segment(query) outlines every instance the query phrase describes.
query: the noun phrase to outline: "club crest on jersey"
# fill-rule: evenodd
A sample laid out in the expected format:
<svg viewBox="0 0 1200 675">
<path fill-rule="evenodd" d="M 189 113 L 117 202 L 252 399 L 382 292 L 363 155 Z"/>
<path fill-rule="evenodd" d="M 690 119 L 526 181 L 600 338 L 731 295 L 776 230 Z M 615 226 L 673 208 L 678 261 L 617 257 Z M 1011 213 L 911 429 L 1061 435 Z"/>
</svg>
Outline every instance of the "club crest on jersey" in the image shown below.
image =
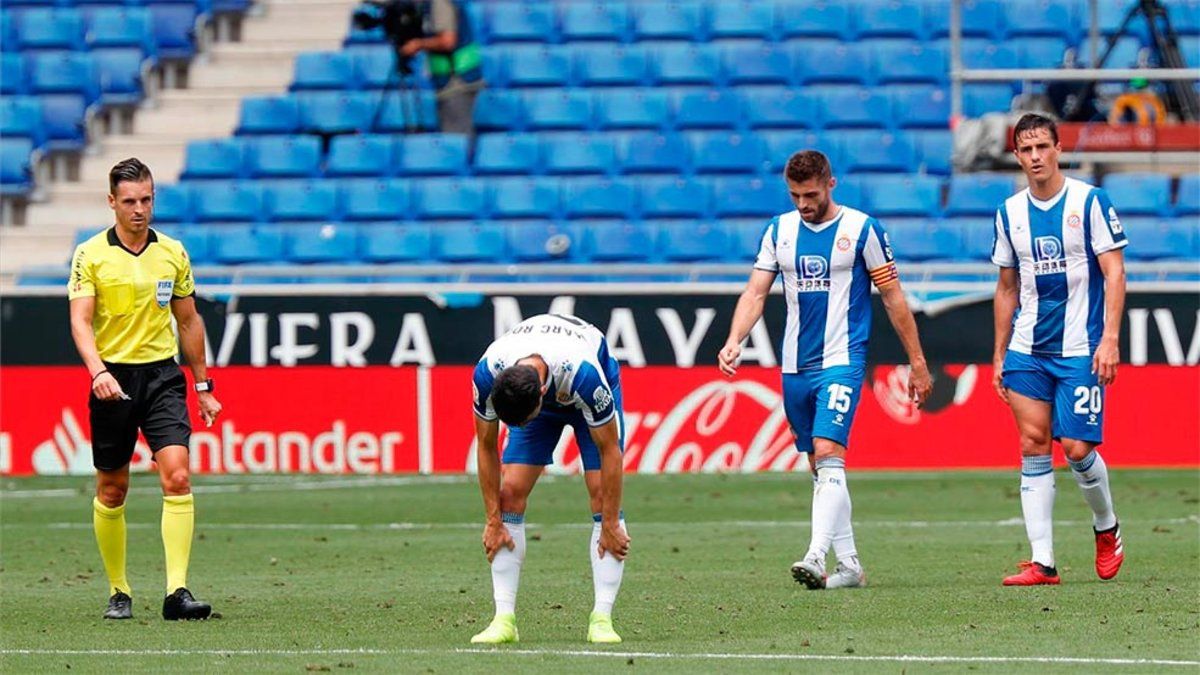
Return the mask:
<svg viewBox="0 0 1200 675">
<path fill-rule="evenodd" d="M 1034 271 L 1035 275 L 1053 274 L 1066 272 L 1066 263 L 1063 257 L 1063 247 L 1061 241 L 1055 236 L 1042 236 L 1035 239 L 1035 250 Z"/>
<path fill-rule="evenodd" d="M 1082 222 L 1079 214 L 1071 213 L 1067 220 L 1067 225 L 1072 228 L 1076 228 L 1080 227 Z"/>
<path fill-rule="evenodd" d="M 830 290 L 829 267 L 828 261 L 824 257 L 816 255 L 801 256 L 798 272 L 798 290 L 802 292 L 815 292 L 826 291 Z"/>
<path fill-rule="evenodd" d="M 1123 228 L 1117 215 L 1114 207 L 1110 207 L 1107 214 L 1109 225 L 1113 234 L 1120 234 L 1123 232 Z"/>
<path fill-rule="evenodd" d="M 836 243 L 837 249 L 844 252 L 849 250 L 852 244 L 850 238 L 844 235 L 839 237 Z"/>
<path fill-rule="evenodd" d="M 172 296 L 174 285 L 174 280 L 161 280 L 157 282 L 156 293 L 156 300 L 160 308 L 166 307 Z"/>
</svg>

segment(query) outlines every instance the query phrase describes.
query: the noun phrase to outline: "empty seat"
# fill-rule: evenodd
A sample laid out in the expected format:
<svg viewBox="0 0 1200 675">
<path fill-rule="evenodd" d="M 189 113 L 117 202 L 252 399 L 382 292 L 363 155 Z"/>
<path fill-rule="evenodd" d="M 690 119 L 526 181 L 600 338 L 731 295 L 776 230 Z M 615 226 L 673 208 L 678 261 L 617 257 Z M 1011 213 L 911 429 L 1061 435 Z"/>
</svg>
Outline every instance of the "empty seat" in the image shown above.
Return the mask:
<svg viewBox="0 0 1200 675">
<path fill-rule="evenodd" d="M 564 179 L 561 196 L 564 215 L 569 218 L 597 218 L 614 217 L 631 219 L 636 216 L 637 199 L 636 190 L 629 181 L 597 177 L 581 177 Z"/>
<path fill-rule="evenodd" d="M 526 221 L 509 224 L 506 228 L 508 249 L 514 261 L 524 263 L 561 262 L 578 260 L 582 254 L 582 229 L 578 224 L 540 221 Z"/>
<path fill-rule="evenodd" d="M 438 117 L 435 97 L 433 91 L 419 90 L 402 94 L 392 91 L 384 91 L 382 103 L 375 103 L 376 99 L 370 99 L 370 105 L 379 105 L 372 130 L 378 132 L 397 132 L 414 133 L 419 131 L 436 129 L 438 125 Z"/>
<path fill-rule="evenodd" d="M 235 133 L 239 135 L 270 134 L 288 134 L 296 132 L 300 127 L 300 112 L 298 100 L 290 96 L 280 95 L 274 96 L 247 97 L 242 99 L 239 122 Z"/>
<path fill-rule="evenodd" d="M 1002 174 L 976 173 L 955 175 L 951 178 L 945 213 L 949 216 L 964 216 L 973 215 L 993 217 L 1001 203 L 1015 192 L 1015 183 L 1012 175 Z"/>
<path fill-rule="evenodd" d="M 259 186 L 252 183 L 233 180 L 221 180 L 192 183 L 194 219 L 198 222 L 250 222 L 259 220 L 261 213 L 261 192 Z"/>
<path fill-rule="evenodd" d="M 209 226 L 168 226 L 161 228 L 156 225 L 155 230 L 174 238 L 182 243 L 193 266 L 210 264 L 213 260 L 212 239 Z M 155 222 L 159 220 L 156 207 L 156 213 Z"/>
<path fill-rule="evenodd" d="M 332 138 L 324 173 L 329 176 L 385 176 L 393 173 L 394 162 L 393 157 L 393 138 L 385 135 L 351 135 Z"/>
<path fill-rule="evenodd" d="M 347 179 L 338 182 L 343 219 L 349 221 L 387 221 L 396 222 L 410 217 L 410 196 L 407 182 L 395 179 Z"/>
<path fill-rule="evenodd" d="M 680 129 L 733 129 L 740 125 L 742 108 L 740 97 L 733 91 L 728 89 L 718 90 L 713 89 L 697 90 L 685 89 L 672 92 L 675 126 Z"/>
<path fill-rule="evenodd" d="M 706 5 L 692 0 L 669 0 L 667 1 L 635 3 L 632 9 L 633 31 L 635 38 L 641 40 L 682 40 L 695 41 L 704 38 Z"/>
<path fill-rule="evenodd" d="M 939 179 L 931 176 L 915 175 L 901 176 L 865 176 L 860 179 L 867 204 L 867 212 L 880 217 L 895 216 L 933 217 L 940 211 L 941 183 Z"/>
<path fill-rule="evenodd" d="M 568 54 L 565 50 L 537 45 L 518 45 L 509 48 L 507 52 L 506 67 L 507 84 L 511 87 L 564 87 L 570 79 L 571 65 Z"/>
<path fill-rule="evenodd" d="M 667 262 L 694 262 L 719 261 L 728 257 L 731 243 L 728 233 L 723 227 L 704 222 L 698 223 L 686 221 L 667 221 L 655 224 L 658 234 L 658 257 Z"/>
<path fill-rule="evenodd" d="M 86 135 L 85 118 L 89 100 L 82 95 L 70 94 L 50 94 L 37 97 L 42 110 L 43 149 L 53 151 L 64 151 L 71 152 L 83 150 L 87 140 Z"/>
<path fill-rule="evenodd" d="M 585 44 L 576 47 L 574 51 L 575 70 L 579 83 L 585 86 L 632 86 L 642 84 L 647 80 L 649 63 L 647 50 L 639 46 L 592 44 Z"/>
<path fill-rule="evenodd" d="M 0 194 L 7 195 L 23 195 L 32 190 L 32 168 L 30 164 L 30 157 L 33 150 L 33 142 L 27 138 L 18 138 L 2 137 L 0 141 Z"/>
<path fill-rule="evenodd" d="M 44 142 L 46 134 L 43 121 L 43 104 L 39 98 L 30 96 L 6 96 L 0 98 L 0 138 L 23 138 L 31 140 L 34 146 L 39 146 Z"/>
<path fill-rule="evenodd" d="M 636 132 L 622 136 L 620 142 L 620 161 L 623 173 L 630 174 L 677 174 L 686 170 L 690 164 L 690 153 L 688 144 L 681 136 L 674 134 L 665 135 L 653 132 Z"/>
<path fill-rule="evenodd" d="M 760 136 L 765 144 L 767 155 L 766 171 L 777 174 L 783 171 L 787 161 L 793 153 L 804 150 L 816 150 L 825 154 L 833 167 L 835 174 L 842 170 L 842 152 L 836 134 L 794 130 L 761 132 Z"/>
<path fill-rule="evenodd" d="M 363 260 L 373 263 L 391 263 L 395 262 L 424 263 L 432 261 L 432 230 L 430 225 L 426 224 L 411 223 L 402 225 L 392 224 L 382 224 L 361 228 L 359 234 L 359 254 Z"/>
<path fill-rule="evenodd" d="M 765 159 L 762 145 L 757 136 L 723 132 L 691 132 L 686 135 L 690 144 L 694 169 L 699 173 L 754 173 L 761 170 Z"/>
<path fill-rule="evenodd" d="M 493 43 L 512 42 L 553 42 L 556 34 L 556 23 L 553 4 L 547 3 L 522 1 L 512 2 L 496 2 L 487 4 L 486 15 L 488 19 L 487 37 Z"/>
<path fill-rule="evenodd" d="M 156 50 L 149 11 L 139 7 L 105 7 L 91 13 L 87 26 L 85 41 L 90 49 L 119 47 L 136 48 L 145 55 L 155 54 Z"/>
<path fill-rule="evenodd" d="M 1200 214 L 1200 174 L 1194 173 L 1180 176 L 1175 212 L 1179 215 L 1189 215 Z"/>
<path fill-rule="evenodd" d="M 303 92 L 298 95 L 302 129 L 309 132 L 330 134 L 359 132 L 367 129 L 376 113 L 379 97 L 357 92 Z"/>
<path fill-rule="evenodd" d="M 932 85 L 896 85 L 883 89 L 889 99 L 892 112 L 898 128 L 948 128 L 950 116 L 950 98 L 946 89 Z"/>
<path fill-rule="evenodd" d="M 793 209 L 783 179 L 778 177 L 763 178 L 755 176 L 728 176 L 713 179 L 711 184 L 714 204 L 713 211 L 720 218 L 756 216 L 766 218 Z"/>
<path fill-rule="evenodd" d="M 343 53 L 351 60 L 352 72 L 348 75 L 342 72 L 330 80 L 344 83 L 329 87 L 303 87 L 310 89 L 339 89 L 356 86 L 363 89 L 373 90 L 380 89 L 393 89 L 397 86 L 396 57 L 394 49 L 388 43 L 378 45 L 360 45 L 347 48 Z M 322 73 L 318 71 L 311 76 L 315 79 Z M 413 62 L 414 69 L 420 64 Z M 424 72 L 416 76 L 423 78 Z M 298 61 L 297 70 L 301 66 Z"/>
<path fill-rule="evenodd" d="M 857 23 L 859 38 L 901 37 L 905 38 L 924 39 L 924 21 L 923 8 L 919 3 L 887 1 L 889 2 L 869 2 L 859 5 Z"/>
<path fill-rule="evenodd" d="M 284 231 L 278 226 L 236 224 L 214 228 L 211 233 L 213 259 L 218 263 L 235 265 L 240 264 L 261 264 L 278 262 L 284 258 Z"/>
<path fill-rule="evenodd" d="M 555 179 L 521 177 L 500 178 L 491 183 L 492 192 L 491 213 L 494 218 L 539 218 L 550 219 L 557 216 L 559 205 L 559 188 Z"/>
<path fill-rule="evenodd" d="M 337 207 L 337 185 L 330 181 L 312 180 L 271 181 L 264 187 L 264 213 L 267 220 L 275 222 L 300 221 L 328 221 L 334 219 Z"/>
<path fill-rule="evenodd" d="M 474 114 L 474 121 L 479 132 L 498 131 L 512 131 L 524 128 L 525 122 L 524 100 L 520 91 L 498 90 L 489 88 L 482 91 L 477 98 Z"/>
<path fill-rule="evenodd" d="M 849 41 L 854 37 L 852 23 L 852 6 L 836 0 L 783 0 L 777 3 L 777 22 L 783 37 L 816 38 L 827 38 L 845 41 Z"/>
<path fill-rule="evenodd" d="M 961 29 L 963 37 L 975 37 L 998 39 L 1004 35 L 1006 30 L 1006 17 L 1003 4 L 1000 0 L 964 0 L 961 4 Z M 950 4 L 941 0 L 926 0 L 923 7 L 929 35 L 934 38 L 943 38 L 950 36 Z"/>
<path fill-rule="evenodd" d="M 650 177 L 638 181 L 641 211 L 644 217 L 655 218 L 700 218 L 710 215 L 711 191 L 708 185 L 699 181 L 691 181 L 677 177 Z"/>
<path fill-rule="evenodd" d="M 526 118 L 528 126 L 531 130 L 555 129 L 585 129 L 591 126 L 592 116 L 593 96 L 589 90 L 569 89 L 556 89 L 554 90 L 532 91 L 525 93 L 525 108 L 527 112 Z"/>
<path fill-rule="evenodd" d="M 436 220 L 477 218 L 485 213 L 486 193 L 484 184 L 474 179 L 448 178 L 432 178 L 414 182 L 412 193 L 416 214 L 423 219 Z"/>
<path fill-rule="evenodd" d="M 951 173 L 952 167 L 951 163 L 953 140 L 953 133 L 948 129 L 941 130 L 919 130 L 908 132 L 909 137 L 917 148 L 923 170 L 928 173 L 940 175 L 947 175 Z"/>
<path fill-rule="evenodd" d="M 70 50 L 79 48 L 83 42 L 84 26 L 82 15 L 73 8 L 31 8 L 22 11 L 17 17 L 17 44 L 21 51 L 36 50 Z"/>
<path fill-rule="evenodd" d="M 487 223 L 445 223 L 433 229 L 433 253 L 440 260 L 453 263 L 501 263 L 506 261 L 506 239 L 504 229 L 499 225 Z"/>
<path fill-rule="evenodd" d="M 768 44 L 760 44 L 742 45 L 729 46 L 723 52 L 724 69 L 727 81 L 732 85 L 757 84 L 787 84 L 793 80 L 794 72 L 789 51 L 783 48 Z"/>
<path fill-rule="evenodd" d="M 746 87 L 740 89 L 743 111 L 747 123 L 751 128 L 760 129 L 814 128 L 820 126 L 819 108 L 813 100 L 802 92 L 788 87 Z"/>
<path fill-rule="evenodd" d="M 822 86 L 808 88 L 808 95 L 812 96 L 823 109 L 822 119 L 823 127 L 829 129 L 854 128 L 882 128 L 887 126 L 891 120 L 888 98 L 874 90 L 861 87 L 844 87 Z"/>
<path fill-rule="evenodd" d="M 970 216 L 972 217 L 943 218 L 940 222 L 940 226 L 953 232 L 952 236 L 957 236 L 961 244 L 958 258 L 990 263 L 995 241 L 994 217 Z"/>
<path fill-rule="evenodd" d="M 595 115 L 597 126 L 602 129 L 661 129 L 667 126 L 671 119 L 671 105 L 666 91 L 650 89 L 635 89 L 623 88 L 608 92 L 596 99 Z"/>
<path fill-rule="evenodd" d="M 868 206 L 864 193 L 862 176 L 854 175 L 838 175 L 835 167 L 835 176 L 837 176 L 837 183 L 834 189 L 834 198 L 838 204 L 852 207 L 861 210 L 867 210 Z"/>
<path fill-rule="evenodd" d="M 1167 174 L 1155 173 L 1131 172 L 1109 174 L 1104 178 L 1103 187 L 1108 193 L 1119 214 L 1165 216 L 1171 213 L 1170 178 Z"/>
<path fill-rule="evenodd" d="M 358 258 L 357 228 L 352 225 L 327 224 L 299 225 L 288 228 L 285 241 L 285 251 L 288 259 L 294 262 L 305 264 L 316 263 L 345 263 L 356 262 Z"/>
<path fill-rule="evenodd" d="M 721 81 L 721 67 L 719 54 L 712 46 L 687 43 L 669 44 L 659 44 L 653 49 L 651 65 L 656 81 L 660 84 L 695 85 L 715 85 Z"/>
<path fill-rule="evenodd" d="M 874 75 L 871 54 L 862 44 L 846 44 L 823 40 L 814 40 L 794 44 L 791 48 L 791 58 L 797 82 L 805 84 L 833 83 L 838 84 L 865 84 L 873 81 Z"/>
<path fill-rule="evenodd" d="M 481 174 L 529 174 L 538 172 L 541 165 L 541 148 L 535 135 L 515 134 L 491 134 L 480 136 L 477 142 L 475 157 L 475 170 Z"/>
<path fill-rule="evenodd" d="M 56 52 L 31 54 L 29 65 L 29 81 L 31 92 L 38 94 L 72 94 L 82 96 L 89 104 L 99 97 L 99 79 L 93 57 L 86 53 Z"/>
<path fill-rule="evenodd" d="M 1061 39 L 1050 37 L 1027 37 L 1023 38 L 1012 39 L 1008 43 L 1019 56 L 1021 68 L 1056 68 L 1062 65 L 1068 43 Z"/>
<path fill-rule="evenodd" d="M 292 91 L 307 90 L 339 90 L 354 87 L 354 62 L 348 53 L 321 51 L 318 52 L 303 52 L 296 56 L 293 81 L 290 88 Z"/>
<path fill-rule="evenodd" d="M 626 41 L 629 31 L 629 19 L 627 7 L 624 2 L 570 2 L 558 5 L 561 11 L 560 22 L 563 37 L 568 41 L 589 40 L 599 40 L 619 42 Z"/>
<path fill-rule="evenodd" d="M 187 142 L 184 168 L 181 176 L 187 179 L 206 178 L 234 178 L 242 175 L 244 162 L 244 146 L 240 139 L 212 139 L 191 141 Z"/>
<path fill-rule="evenodd" d="M 842 153 L 841 152 L 842 172 L 887 172 L 904 173 L 914 171 L 918 163 L 916 150 L 906 133 L 882 133 L 866 130 L 854 130 L 841 133 Z"/>
<path fill-rule="evenodd" d="M 456 134 L 419 134 L 402 137 L 397 144 L 397 163 L 400 173 L 407 175 L 458 175 L 466 172 L 468 165 L 468 143 L 466 135 Z"/>
<path fill-rule="evenodd" d="M 1021 67 L 1021 56 L 1013 46 L 1005 43 L 996 43 L 989 39 L 963 39 L 961 58 L 965 67 L 973 69 L 1015 69 Z"/>
<path fill-rule="evenodd" d="M 712 38 L 748 38 L 765 40 L 771 38 L 774 32 L 774 3 L 754 0 L 721 0 L 710 5 L 711 11 L 709 33 Z"/>
<path fill-rule="evenodd" d="M 978 117 L 991 112 L 1008 112 L 1012 105 L 1013 92 L 1010 85 L 999 83 L 974 83 L 963 86 L 963 113 L 968 117 Z"/>
<path fill-rule="evenodd" d="M 190 187 L 186 184 L 161 184 L 155 185 L 154 194 L 154 223 L 173 223 L 188 222 L 192 220 L 191 203 L 191 192 Z"/>
<path fill-rule="evenodd" d="M 22 56 L 16 53 L 2 53 L 0 57 L 0 95 L 7 96 L 24 94 L 27 88 L 25 66 Z"/>
<path fill-rule="evenodd" d="M 195 33 L 197 26 L 198 10 L 195 3 L 177 4 L 155 3 L 148 6 L 151 13 L 154 35 L 159 58 L 163 60 L 189 60 L 196 54 Z"/>
<path fill-rule="evenodd" d="M 1052 37 L 1071 42 L 1078 40 L 1081 29 L 1080 3 L 1067 0 L 1010 0 L 1005 3 L 1007 11 L 1006 23 L 1009 35 L 1020 36 Z"/>
<path fill-rule="evenodd" d="M 250 177 L 313 177 L 319 174 L 322 157 L 321 140 L 313 136 L 265 136 L 248 139 L 246 170 Z"/>
<path fill-rule="evenodd" d="M 875 70 L 879 83 L 940 83 L 948 81 L 950 63 L 948 51 L 935 44 L 912 41 L 887 41 L 874 45 L 874 54 L 877 64 Z"/>
<path fill-rule="evenodd" d="M 579 133 L 565 133 L 543 136 L 543 164 L 548 174 L 609 174 L 615 172 L 617 152 L 613 139 L 607 135 Z"/>
<path fill-rule="evenodd" d="M 144 98 L 142 77 L 143 53 L 139 48 L 111 48 L 94 50 L 92 52 L 99 83 L 99 103 L 104 106 L 129 106 L 137 104 Z"/>
<path fill-rule="evenodd" d="M 1124 229 L 1133 243 L 1125 249 L 1127 255 L 1134 260 L 1150 260 L 1179 259 L 1194 261 L 1200 260 L 1200 251 L 1197 244 L 1197 233 L 1194 220 L 1184 219 L 1165 219 L 1132 217 L 1123 220 Z"/>
<path fill-rule="evenodd" d="M 736 219 L 726 219 L 722 221 L 726 228 L 730 238 L 731 259 L 741 261 L 754 261 L 760 251 L 766 226 L 770 221 L 766 218 L 740 218 Z"/>
<path fill-rule="evenodd" d="M 967 244 L 963 241 L 961 228 L 947 222 L 924 218 L 918 219 L 905 219 L 899 218 L 882 222 L 888 231 L 895 255 L 900 261 L 910 261 L 945 260 L 962 258 L 967 251 Z"/>
<path fill-rule="evenodd" d="M 590 224 L 584 231 L 584 247 L 588 258 L 595 262 L 645 262 L 650 260 L 655 248 L 654 232 L 651 228 L 641 223 L 629 222 L 606 222 Z"/>
</svg>

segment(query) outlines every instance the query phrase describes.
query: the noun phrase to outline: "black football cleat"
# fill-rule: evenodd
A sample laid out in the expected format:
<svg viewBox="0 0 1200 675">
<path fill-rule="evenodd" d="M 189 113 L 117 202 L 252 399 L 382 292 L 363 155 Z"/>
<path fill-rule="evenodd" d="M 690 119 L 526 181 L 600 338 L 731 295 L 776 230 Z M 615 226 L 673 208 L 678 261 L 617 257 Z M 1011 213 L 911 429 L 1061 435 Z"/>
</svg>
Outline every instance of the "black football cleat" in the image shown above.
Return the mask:
<svg viewBox="0 0 1200 675">
<path fill-rule="evenodd" d="M 132 600 L 130 596 L 120 591 L 116 591 L 110 598 L 106 609 L 103 615 L 103 619 L 110 619 L 119 620 L 132 618 Z"/>
<path fill-rule="evenodd" d="M 196 600 L 188 589 L 181 587 L 164 598 L 162 614 L 165 620 L 203 620 L 209 618 L 212 611 L 210 605 Z"/>
</svg>

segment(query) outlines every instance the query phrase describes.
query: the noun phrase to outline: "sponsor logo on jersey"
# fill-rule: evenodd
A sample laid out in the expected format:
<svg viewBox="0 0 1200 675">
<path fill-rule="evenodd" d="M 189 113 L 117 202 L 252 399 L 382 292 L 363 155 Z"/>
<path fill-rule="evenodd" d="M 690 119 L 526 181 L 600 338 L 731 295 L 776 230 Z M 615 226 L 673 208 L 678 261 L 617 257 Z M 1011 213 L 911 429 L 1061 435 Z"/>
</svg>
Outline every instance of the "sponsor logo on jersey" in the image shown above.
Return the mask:
<svg viewBox="0 0 1200 675">
<path fill-rule="evenodd" d="M 594 410 L 601 411 L 608 409 L 613 401 L 611 393 L 607 388 L 602 385 L 598 385 L 592 393 L 594 404 Z"/>
<path fill-rule="evenodd" d="M 1120 234 L 1123 232 L 1123 228 L 1117 215 L 1114 207 L 1109 207 L 1107 217 L 1110 228 L 1113 234 Z"/>
<path fill-rule="evenodd" d="M 1042 236 L 1036 238 L 1034 242 L 1034 251 L 1035 257 L 1033 265 L 1035 275 L 1040 275 L 1061 273 L 1066 271 L 1066 262 L 1063 256 L 1063 245 L 1057 237 L 1051 236 Z"/>
<path fill-rule="evenodd" d="M 828 261 L 824 257 L 817 255 L 806 255 L 801 257 L 798 272 L 798 284 L 800 292 L 818 292 L 830 290 L 829 267 Z"/>
<path fill-rule="evenodd" d="M 156 290 L 156 300 L 160 308 L 166 307 L 170 300 L 173 292 L 174 284 L 174 280 L 158 280 Z"/>
</svg>

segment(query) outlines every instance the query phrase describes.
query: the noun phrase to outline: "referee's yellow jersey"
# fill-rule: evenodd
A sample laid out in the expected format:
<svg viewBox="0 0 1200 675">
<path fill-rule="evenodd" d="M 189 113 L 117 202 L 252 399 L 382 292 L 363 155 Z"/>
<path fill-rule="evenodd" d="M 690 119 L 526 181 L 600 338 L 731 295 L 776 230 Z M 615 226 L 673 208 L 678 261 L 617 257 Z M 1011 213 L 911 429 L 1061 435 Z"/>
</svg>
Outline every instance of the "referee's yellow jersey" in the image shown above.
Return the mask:
<svg viewBox="0 0 1200 675">
<path fill-rule="evenodd" d="M 171 326 L 171 300 L 194 294 L 194 281 L 189 259 L 181 242 L 149 229 L 147 246 L 138 255 L 123 247 L 113 227 L 76 246 L 67 288 L 69 299 L 92 296 L 96 298 L 92 325 L 100 358 L 108 363 L 129 364 L 149 363 L 174 357 L 178 351 L 177 341 Z"/>
</svg>

